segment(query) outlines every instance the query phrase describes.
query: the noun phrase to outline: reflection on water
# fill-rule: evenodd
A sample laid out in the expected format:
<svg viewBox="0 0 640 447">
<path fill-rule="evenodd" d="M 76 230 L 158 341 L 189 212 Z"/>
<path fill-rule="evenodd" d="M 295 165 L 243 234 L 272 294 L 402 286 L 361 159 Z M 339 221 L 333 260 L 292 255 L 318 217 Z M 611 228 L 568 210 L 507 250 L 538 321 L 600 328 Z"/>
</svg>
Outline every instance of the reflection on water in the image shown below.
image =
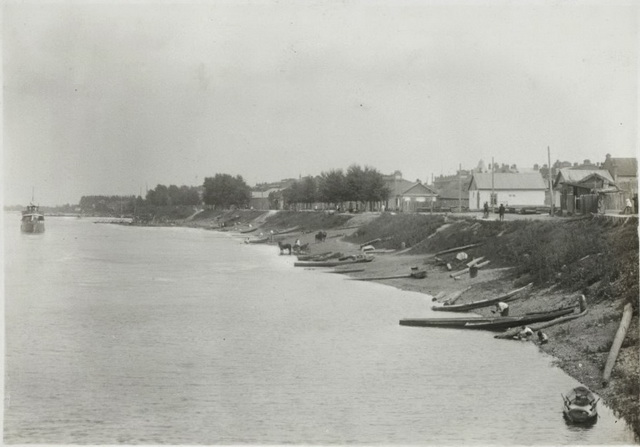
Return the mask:
<svg viewBox="0 0 640 447">
<path fill-rule="evenodd" d="M 560 393 L 577 385 L 533 345 L 493 339 L 490 333 L 402 327 L 397 323 L 402 317 L 431 315 L 427 297 L 377 284 L 345 281 L 342 277 L 292 267 L 293 257 L 277 255 L 277 247 L 249 246 L 220 233 L 178 228 L 138 228 L 93 224 L 85 219 L 49 218 L 47 232 L 35 238 L 21 236 L 18 225 L 5 216 L 6 350 L 5 441 L 18 443 L 327 444 L 608 444 L 633 443 L 631 431 L 602 404 L 600 422 L 589 430 L 566 425 L 562 419 Z"/>
</svg>

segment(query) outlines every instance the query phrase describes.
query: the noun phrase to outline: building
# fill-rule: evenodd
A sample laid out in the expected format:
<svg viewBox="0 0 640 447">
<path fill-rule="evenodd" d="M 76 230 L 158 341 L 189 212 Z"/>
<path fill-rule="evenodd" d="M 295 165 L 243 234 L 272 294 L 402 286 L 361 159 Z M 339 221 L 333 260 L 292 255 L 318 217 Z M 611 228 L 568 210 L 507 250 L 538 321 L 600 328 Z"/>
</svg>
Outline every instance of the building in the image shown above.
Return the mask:
<svg viewBox="0 0 640 447">
<path fill-rule="evenodd" d="M 493 205 L 503 204 L 509 207 L 519 208 L 526 207 L 541 207 L 545 205 L 546 186 L 542 176 L 538 173 L 473 173 L 469 185 L 468 192 L 469 208 L 478 210 L 482 208 L 485 202 L 492 204 L 492 193 L 495 193 Z"/>
<path fill-rule="evenodd" d="M 617 187 L 624 192 L 628 193 L 632 196 L 637 195 L 638 191 L 637 162 L 637 158 L 615 158 L 608 154 L 607 153 L 605 161 L 602 165 L 602 169 L 607 170 Z"/>
<path fill-rule="evenodd" d="M 267 210 L 274 209 L 279 210 L 283 209 L 282 191 L 292 185 L 295 181 L 295 179 L 287 179 L 279 182 L 259 184 L 254 187 L 251 192 L 252 196 L 250 200 L 250 207 L 257 210 Z"/>
<path fill-rule="evenodd" d="M 383 177 L 385 184 L 390 190 L 389 197 L 385 204 L 385 210 L 391 210 L 408 212 L 431 209 L 432 202 L 437 198 L 437 192 L 431 188 L 423 184 L 418 180 L 413 182 L 403 179 L 401 171 L 395 171 L 394 173 Z"/>
<path fill-rule="evenodd" d="M 439 176 L 433 180 L 433 189 L 438 193 L 435 210 L 440 211 L 454 211 L 460 209 L 465 210 L 469 210 L 469 198 L 468 191 L 472 175 L 471 171 L 460 170 L 457 175 Z M 482 169 L 482 160 L 478 169 Z"/>
<path fill-rule="evenodd" d="M 560 192 L 560 200 L 559 207 L 562 212 L 572 214 L 578 212 L 598 212 L 597 194 L 606 191 L 612 192 L 617 190 L 612 177 L 608 171 L 603 169 L 566 169 L 564 168 L 559 170 L 555 178 L 553 185 L 554 190 Z"/>
</svg>

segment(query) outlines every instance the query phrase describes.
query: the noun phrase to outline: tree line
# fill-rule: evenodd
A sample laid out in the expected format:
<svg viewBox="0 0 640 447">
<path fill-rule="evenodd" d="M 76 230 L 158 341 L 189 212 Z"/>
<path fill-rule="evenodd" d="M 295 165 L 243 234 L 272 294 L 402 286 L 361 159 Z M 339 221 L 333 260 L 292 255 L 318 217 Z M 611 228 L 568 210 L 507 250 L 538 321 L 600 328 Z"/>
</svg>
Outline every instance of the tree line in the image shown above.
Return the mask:
<svg viewBox="0 0 640 447">
<path fill-rule="evenodd" d="M 168 185 L 158 184 L 155 188 L 148 190 L 144 199 L 140 196 L 83 196 L 80 201 L 80 208 L 85 212 L 117 214 L 133 214 L 140 210 L 151 207 L 178 206 L 205 206 L 216 209 L 245 208 L 250 207 L 251 189 L 240 175 L 235 176 L 219 173 L 214 176 L 205 178 L 202 187 Z M 356 203 L 364 207 L 372 207 L 374 203 L 384 202 L 389 198 L 390 190 L 385 185 L 383 176 L 375 169 L 367 166 L 363 167 L 353 164 L 344 172 L 340 169 L 323 172 L 317 177 L 310 176 L 293 182 L 291 186 L 276 195 L 269 194 L 274 208 L 284 207 L 290 209 L 310 208 L 313 204 L 322 203 L 332 206 L 339 207 L 348 202 Z"/>
</svg>

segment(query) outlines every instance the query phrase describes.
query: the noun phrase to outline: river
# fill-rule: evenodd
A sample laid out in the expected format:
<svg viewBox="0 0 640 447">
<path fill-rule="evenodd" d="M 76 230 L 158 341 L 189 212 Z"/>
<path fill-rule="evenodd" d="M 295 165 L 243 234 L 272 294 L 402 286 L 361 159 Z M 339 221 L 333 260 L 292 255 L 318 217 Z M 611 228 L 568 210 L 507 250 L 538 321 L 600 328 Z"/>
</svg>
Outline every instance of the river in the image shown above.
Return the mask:
<svg viewBox="0 0 640 447">
<path fill-rule="evenodd" d="M 341 276 L 293 267 L 293 257 L 279 255 L 273 246 L 248 246 L 224 233 L 186 228 L 148 228 L 93 223 L 90 219 L 48 218 L 46 232 L 38 235 L 20 234 L 18 215 L 4 214 L 5 293 L 5 370 L 4 437 L 5 443 L 94 444 L 542 444 L 546 445 L 633 444 L 633 432 L 604 405 L 600 405 L 600 419 L 592 428 L 569 427 L 561 416 L 561 396 L 578 383 L 554 365 L 552 358 L 539 352 L 535 344 L 495 340 L 492 333 L 406 327 L 398 325 L 400 318 L 432 316 L 429 297 L 379 284 L 349 281 Z"/>
</svg>

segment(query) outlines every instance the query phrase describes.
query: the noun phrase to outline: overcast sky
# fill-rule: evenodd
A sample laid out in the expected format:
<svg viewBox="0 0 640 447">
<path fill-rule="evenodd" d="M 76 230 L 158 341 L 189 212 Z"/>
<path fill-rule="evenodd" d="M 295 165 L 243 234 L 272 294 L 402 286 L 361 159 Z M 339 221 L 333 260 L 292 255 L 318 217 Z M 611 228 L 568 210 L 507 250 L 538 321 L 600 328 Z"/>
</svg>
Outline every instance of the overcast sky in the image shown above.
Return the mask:
<svg viewBox="0 0 640 447">
<path fill-rule="evenodd" d="M 3 1 L 3 183 L 5 204 L 26 204 L 34 187 L 36 201 L 43 205 L 78 203 L 82 195 L 138 194 L 159 184 L 202 185 L 204 178 L 219 173 L 240 174 L 250 184 L 316 174 L 355 163 L 389 173 L 399 169 L 408 180 L 431 180 L 431 175 L 453 174 L 459 166 L 473 168 L 482 160 L 528 167 L 547 162 L 547 146 L 551 147 L 552 159 L 604 161 L 606 152 L 618 157 L 636 156 L 638 145 L 638 2 L 512 1 L 457 2 L 399 1 L 216 0 L 204 2 L 138 2 Z"/>
</svg>

